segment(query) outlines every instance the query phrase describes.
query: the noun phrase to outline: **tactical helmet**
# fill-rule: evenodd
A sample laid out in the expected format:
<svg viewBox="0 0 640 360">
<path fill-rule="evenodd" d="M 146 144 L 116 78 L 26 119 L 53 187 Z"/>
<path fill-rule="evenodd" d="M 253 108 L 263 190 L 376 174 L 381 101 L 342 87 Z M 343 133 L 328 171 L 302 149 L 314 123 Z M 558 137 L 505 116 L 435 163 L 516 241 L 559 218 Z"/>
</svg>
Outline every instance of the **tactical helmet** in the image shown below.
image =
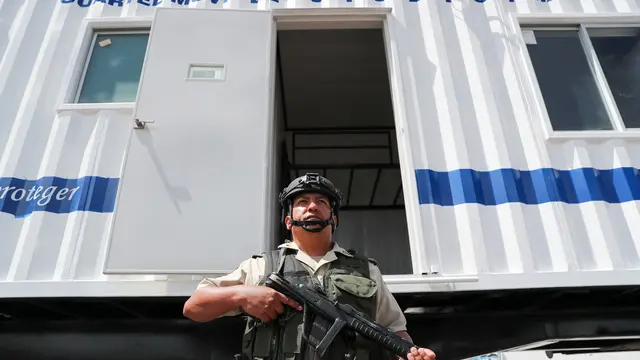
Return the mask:
<svg viewBox="0 0 640 360">
<path fill-rule="evenodd" d="M 334 186 L 332 182 L 316 173 L 308 173 L 295 179 L 279 193 L 279 201 L 282 207 L 282 222 L 284 223 L 286 215 L 291 213 L 293 198 L 300 194 L 312 192 L 319 193 L 328 197 L 331 203 L 332 212 L 328 219 L 322 220 L 292 221 L 292 226 L 300 226 L 308 231 L 315 232 L 321 231 L 327 226 L 331 224 L 334 232 L 338 222 L 333 223 L 333 215 L 338 216 L 338 211 L 342 201 L 342 193 Z M 321 227 L 315 228 L 309 228 L 310 225 L 321 225 Z"/>
</svg>

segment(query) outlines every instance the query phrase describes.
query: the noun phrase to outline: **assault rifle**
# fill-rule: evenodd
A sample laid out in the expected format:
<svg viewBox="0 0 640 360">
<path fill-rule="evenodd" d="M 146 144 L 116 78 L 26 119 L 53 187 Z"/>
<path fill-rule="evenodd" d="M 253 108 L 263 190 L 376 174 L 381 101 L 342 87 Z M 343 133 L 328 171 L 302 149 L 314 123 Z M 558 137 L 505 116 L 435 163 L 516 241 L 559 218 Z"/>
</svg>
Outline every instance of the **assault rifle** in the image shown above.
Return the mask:
<svg viewBox="0 0 640 360">
<path fill-rule="evenodd" d="M 323 358 L 330 345 L 338 334 L 346 327 L 364 337 L 381 345 L 386 349 L 400 357 L 406 359 L 412 347 L 418 347 L 395 333 L 369 320 L 367 316 L 349 305 L 338 303 L 329 299 L 322 294 L 302 286 L 295 286 L 276 273 L 271 273 L 265 282 L 265 285 L 291 298 L 304 307 L 315 312 L 328 320 L 333 320 L 333 323 L 316 348 L 316 352 Z"/>
</svg>

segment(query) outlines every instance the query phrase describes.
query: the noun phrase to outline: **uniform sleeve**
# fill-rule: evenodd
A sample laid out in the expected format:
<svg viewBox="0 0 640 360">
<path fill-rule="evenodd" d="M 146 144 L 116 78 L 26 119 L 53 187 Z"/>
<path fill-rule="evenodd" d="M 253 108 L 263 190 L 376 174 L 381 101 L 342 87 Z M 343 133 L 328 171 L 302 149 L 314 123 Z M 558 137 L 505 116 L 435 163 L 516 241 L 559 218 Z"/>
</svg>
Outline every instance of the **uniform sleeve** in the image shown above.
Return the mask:
<svg viewBox="0 0 640 360">
<path fill-rule="evenodd" d="M 234 270 L 228 274 L 214 278 L 210 277 L 206 277 L 199 283 L 197 289 L 206 286 L 218 286 L 220 287 L 238 285 L 256 285 L 262 275 L 262 269 L 264 262 L 264 260 L 260 258 L 252 258 L 244 261 Z"/>
<path fill-rule="evenodd" d="M 406 319 L 402 310 L 393 295 L 385 284 L 379 269 L 376 265 L 370 264 L 370 274 L 373 280 L 377 282 L 378 286 L 377 302 L 376 321 L 379 324 L 386 327 L 395 332 L 407 330 L 406 325 Z"/>
<path fill-rule="evenodd" d="M 259 258 L 255 259 L 251 258 L 244 261 L 234 270 L 228 274 L 214 278 L 210 277 L 206 277 L 200 281 L 197 287 L 199 289 L 208 286 L 213 286 L 222 287 L 238 285 L 256 285 L 262 275 L 261 267 L 264 263 L 262 259 Z M 240 314 L 240 310 L 233 310 L 220 316 L 234 316 Z"/>
</svg>

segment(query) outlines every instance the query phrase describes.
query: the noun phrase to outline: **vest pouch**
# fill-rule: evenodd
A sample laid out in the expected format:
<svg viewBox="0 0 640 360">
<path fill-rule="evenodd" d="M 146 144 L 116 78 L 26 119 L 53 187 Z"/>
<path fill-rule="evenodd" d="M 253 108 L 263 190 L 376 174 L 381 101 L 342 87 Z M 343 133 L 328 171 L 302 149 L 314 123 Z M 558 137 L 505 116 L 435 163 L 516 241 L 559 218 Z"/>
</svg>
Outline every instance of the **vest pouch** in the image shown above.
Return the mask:
<svg viewBox="0 0 640 360">
<path fill-rule="evenodd" d="M 336 292 L 343 291 L 359 298 L 370 298 L 375 295 L 378 289 L 378 286 L 376 282 L 368 278 L 362 276 L 347 274 L 334 273 L 329 276 L 331 282 L 336 288 L 337 286 Z"/>
<path fill-rule="evenodd" d="M 357 274 L 349 273 L 334 272 L 328 276 L 330 283 L 329 285 L 330 291 L 334 292 L 336 298 L 343 302 L 354 306 L 362 311 L 372 320 L 375 315 L 375 306 L 376 300 L 375 296 L 378 290 L 378 284 L 369 278 Z M 375 343 L 363 337 L 358 335 L 355 339 L 354 345 L 356 346 L 355 357 L 353 360 L 368 360 L 372 358 L 372 355 L 376 355 L 379 350 Z"/>
<path fill-rule="evenodd" d="M 253 360 L 253 355 L 252 357 L 253 349 L 253 343 L 255 339 L 256 327 L 256 321 L 248 316 L 244 332 L 242 339 L 241 356 L 241 360 Z"/>
<path fill-rule="evenodd" d="M 253 332 L 253 340 L 252 342 L 251 356 L 249 360 L 265 360 L 271 358 L 271 350 L 273 339 L 274 332 L 274 328 L 273 324 L 269 323 L 254 327 Z"/>
<path fill-rule="evenodd" d="M 290 318 L 289 318 L 283 328 L 282 347 L 282 360 L 295 360 L 300 358 L 302 339 L 303 330 L 302 313 L 296 313 Z"/>
</svg>

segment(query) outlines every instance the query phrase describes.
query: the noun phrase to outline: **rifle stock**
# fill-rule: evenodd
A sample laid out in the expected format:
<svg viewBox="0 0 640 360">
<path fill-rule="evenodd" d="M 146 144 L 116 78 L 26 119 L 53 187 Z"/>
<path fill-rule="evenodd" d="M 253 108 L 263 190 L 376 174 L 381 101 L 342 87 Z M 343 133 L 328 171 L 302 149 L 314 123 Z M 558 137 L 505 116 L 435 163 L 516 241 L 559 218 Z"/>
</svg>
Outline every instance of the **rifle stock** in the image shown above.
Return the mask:
<svg viewBox="0 0 640 360">
<path fill-rule="evenodd" d="M 379 344 L 401 358 L 406 359 L 411 348 L 417 346 L 389 330 L 368 319 L 368 317 L 351 306 L 338 303 L 315 291 L 302 286 L 294 286 L 277 273 L 271 273 L 267 279 L 265 285 L 291 298 L 304 307 L 310 307 L 312 311 L 328 319 L 334 319 L 333 324 L 315 350 L 322 358 L 337 335 L 346 327 L 366 338 Z"/>
</svg>

